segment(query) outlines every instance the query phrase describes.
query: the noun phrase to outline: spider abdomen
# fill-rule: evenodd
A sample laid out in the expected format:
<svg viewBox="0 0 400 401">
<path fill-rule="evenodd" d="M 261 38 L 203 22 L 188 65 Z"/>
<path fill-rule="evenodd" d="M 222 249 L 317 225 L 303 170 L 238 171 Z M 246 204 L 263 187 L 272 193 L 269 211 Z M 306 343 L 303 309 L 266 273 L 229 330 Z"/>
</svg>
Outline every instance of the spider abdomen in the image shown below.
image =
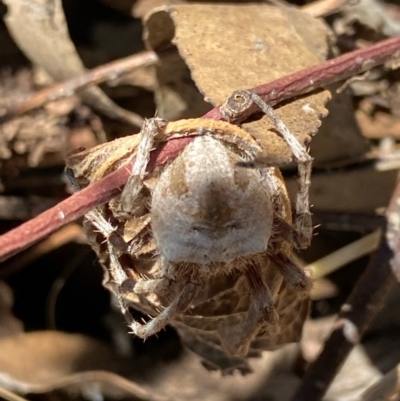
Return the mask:
<svg viewBox="0 0 400 401">
<path fill-rule="evenodd" d="M 218 140 L 208 136 L 202 136 L 195 139 L 171 164 L 161 175 L 153 193 L 151 207 L 153 234 L 160 252 L 169 262 L 207 263 L 211 261 L 216 262 L 229 262 L 238 257 L 253 255 L 265 251 L 271 234 L 272 222 L 272 214 L 271 193 L 260 171 L 238 167 L 236 163 L 243 161 L 241 157 L 225 146 Z"/>
</svg>

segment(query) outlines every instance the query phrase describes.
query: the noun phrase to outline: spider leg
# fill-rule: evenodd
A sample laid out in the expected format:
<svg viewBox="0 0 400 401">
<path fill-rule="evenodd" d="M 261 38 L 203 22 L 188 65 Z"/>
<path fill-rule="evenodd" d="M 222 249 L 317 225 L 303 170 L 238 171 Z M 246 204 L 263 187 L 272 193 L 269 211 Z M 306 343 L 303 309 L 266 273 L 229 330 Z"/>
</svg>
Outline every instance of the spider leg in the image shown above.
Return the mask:
<svg viewBox="0 0 400 401">
<path fill-rule="evenodd" d="M 275 308 L 271 292 L 269 288 L 263 283 L 261 268 L 257 264 L 253 264 L 247 267 L 246 277 L 250 287 L 251 298 L 251 305 L 243 320 L 236 324 L 232 325 L 224 325 L 218 329 L 218 334 L 223 348 L 232 355 L 237 356 L 245 356 L 248 354 L 251 342 L 263 326 L 267 325 L 267 329 L 271 332 L 277 332 L 279 329 L 279 317 Z"/>
<path fill-rule="evenodd" d="M 309 201 L 309 190 L 310 184 L 312 159 L 307 150 L 289 130 L 285 124 L 274 111 L 272 107 L 265 102 L 261 97 L 256 94 L 249 92 L 252 100 L 260 109 L 263 112 L 271 119 L 274 124 L 276 129 L 282 138 L 289 146 L 298 165 L 298 191 L 296 197 L 296 204 L 295 225 L 297 234 L 295 240 L 298 248 L 305 248 L 309 246 L 312 236 L 312 224 Z"/>
<path fill-rule="evenodd" d="M 294 289 L 300 294 L 304 297 L 308 296 L 312 286 L 312 281 L 305 271 L 300 267 L 293 261 L 283 252 L 281 252 L 268 256 L 274 264 L 282 275 L 286 283 Z"/>
<path fill-rule="evenodd" d="M 113 246 L 122 251 L 130 253 L 132 246 L 123 239 L 122 236 L 117 233 L 115 227 L 104 217 L 100 208 L 97 207 L 85 214 L 85 218 L 101 233 L 105 241 L 110 242 Z M 67 168 L 65 171 L 67 177 L 74 191 L 77 192 L 82 189 L 81 188 L 76 179 L 71 169 Z"/>
<path fill-rule="evenodd" d="M 309 201 L 309 191 L 311 172 L 312 159 L 307 150 L 289 130 L 285 124 L 275 112 L 272 107 L 265 102 L 259 95 L 245 90 L 236 90 L 232 94 L 220 108 L 222 114 L 225 119 L 229 121 L 234 120 L 243 120 L 250 115 L 253 110 L 255 104 L 264 113 L 269 117 L 274 124 L 277 131 L 290 148 L 296 162 L 297 162 L 299 175 L 298 180 L 298 192 L 296 198 L 296 205 L 295 228 L 296 228 L 295 243 L 298 248 L 305 248 L 309 246 L 312 236 L 312 224 Z M 248 163 L 241 164 L 249 167 L 260 168 L 271 166 L 271 160 L 257 159 Z"/>
<path fill-rule="evenodd" d="M 196 295 L 199 289 L 198 285 L 184 281 L 180 286 L 180 291 L 178 294 L 166 308 L 158 315 L 145 324 L 141 324 L 133 319 L 127 323 L 132 333 L 139 337 L 144 339 L 155 334 L 165 327 L 168 323 L 176 317 L 176 315 L 187 309 Z"/>
<path fill-rule="evenodd" d="M 125 217 L 129 218 L 132 214 L 135 203 L 135 201 L 142 189 L 148 163 L 150 159 L 150 154 L 156 140 L 160 138 L 167 123 L 164 119 L 157 118 L 146 119 L 140 132 L 140 142 L 135 157 L 135 161 L 129 178 L 121 194 L 121 199 L 116 212 L 120 217 Z"/>
<path fill-rule="evenodd" d="M 151 279 L 144 278 L 140 278 L 136 283 L 133 290 L 136 294 L 145 294 L 154 293 L 158 295 L 167 295 L 171 291 L 171 287 L 176 286 L 176 281 L 166 277 L 159 278 Z"/>
</svg>

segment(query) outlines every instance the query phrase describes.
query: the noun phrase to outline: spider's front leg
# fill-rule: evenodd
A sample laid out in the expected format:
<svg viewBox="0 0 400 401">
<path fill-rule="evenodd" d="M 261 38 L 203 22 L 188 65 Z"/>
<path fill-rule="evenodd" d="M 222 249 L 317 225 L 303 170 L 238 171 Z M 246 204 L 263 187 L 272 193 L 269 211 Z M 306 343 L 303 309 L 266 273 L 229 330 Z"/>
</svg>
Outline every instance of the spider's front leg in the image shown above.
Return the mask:
<svg viewBox="0 0 400 401">
<path fill-rule="evenodd" d="M 113 247 L 111 243 L 108 243 L 108 251 L 110 258 L 110 273 L 115 286 L 114 290 L 121 310 L 132 334 L 144 339 L 155 334 L 165 327 L 176 315 L 187 309 L 198 292 L 199 288 L 199 284 L 191 282 L 175 280 L 173 276 L 168 277 L 166 276 L 154 279 L 139 279 L 133 288 L 133 291 L 138 294 L 145 293 L 154 293 L 158 295 L 173 294 L 169 305 L 155 317 L 143 324 L 136 321 L 131 314 L 125 300 L 122 288 L 129 278 L 123 269 L 118 258 L 118 251 Z"/>
<path fill-rule="evenodd" d="M 274 111 L 272 107 L 265 102 L 259 95 L 243 90 L 238 90 L 231 95 L 222 107 L 222 111 L 226 120 L 242 118 L 242 119 L 248 115 L 254 104 L 258 106 L 262 112 L 266 114 L 273 122 L 277 131 L 290 148 L 296 162 L 297 162 L 299 175 L 298 180 L 298 192 L 296 198 L 295 229 L 293 237 L 294 245 L 298 248 L 307 248 L 310 244 L 312 236 L 312 224 L 309 201 L 309 190 L 310 184 L 312 159 L 307 150 L 289 130 L 285 124 Z M 248 165 L 259 168 L 272 165 L 269 160 L 256 159 Z"/>
<path fill-rule="evenodd" d="M 296 203 L 295 222 L 296 234 L 294 239 L 298 248 L 307 248 L 310 244 L 312 236 L 312 222 L 309 201 L 309 191 L 311 175 L 312 159 L 307 150 L 290 131 L 285 124 L 274 111 L 272 107 L 267 104 L 260 96 L 249 92 L 252 100 L 272 121 L 283 140 L 287 143 L 291 150 L 295 160 L 298 165 L 298 191 L 296 197 Z"/>
<path fill-rule="evenodd" d="M 135 157 L 135 161 L 129 178 L 122 192 L 120 201 L 115 211 L 118 217 L 127 218 L 131 217 L 135 210 L 135 202 L 142 189 L 148 163 L 150 159 L 150 154 L 156 140 L 164 139 L 164 130 L 167 124 L 166 120 L 159 118 L 151 118 L 144 121 L 140 134 L 140 142 Z"/>
</svg>

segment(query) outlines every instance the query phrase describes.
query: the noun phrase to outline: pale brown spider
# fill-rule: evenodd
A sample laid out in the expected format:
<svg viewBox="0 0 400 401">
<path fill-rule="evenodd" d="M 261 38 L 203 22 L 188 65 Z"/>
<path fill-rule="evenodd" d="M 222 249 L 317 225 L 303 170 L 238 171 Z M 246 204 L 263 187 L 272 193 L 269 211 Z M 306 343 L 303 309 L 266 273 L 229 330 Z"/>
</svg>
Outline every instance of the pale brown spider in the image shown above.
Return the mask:
<svg viewBox="0 0 400 401">
<path fill-rule="evenodd" d="M 252 348 L 265 349 L 299 339 L 308 304 L 308 294 L 311 284 L 305 272 L 292 261 L 292 249 L 308 247 L 311 239 L 312 230 L 308 196 L 312 160 L 307 151 L 267 104 L 258 95 L 245 91 L 235 91 L 221 109 L 227 121 L 239 114 L 244 114 L 254 102 L 273 122 L 278 133 L 290 147 L 299 170 L 299 185 L 293 223 L 290 203 L 279 168 L 269 165 L 268 158 L 258 159 L 259 144 L 242 129 L 227 122 L 198 119 L 169 123 L 159 118 L 147 119 L 129 157 L 137 156 L 130 177 L 120 196 L 104 207 L 95 209 L 87 215 L 89 239 L 110 276 L 108 283 L 117 296 L 122 311 L 132 333 L 142 338 L 146 338 L 158 332 L 171 322 L 175 326 L 192 349 L 199 352 L 199 342 L 230 356 L 247 356 Z M 193 141 L 162 171 L 146 177 L 146 169 L 155 141 L 183 135 L 196 135 Z M 133 320 L 127 305 L 131 305 L 150 315 L 150 319 L 144 323 Z M 74 158 L 67 162 L 77 177 L 82 176 L 93 181 Z M 104 144 L 100 146 L 91 157 L 105 152 Z M 210 358 L 220 368 L 223 364 Z"/>
</svg>

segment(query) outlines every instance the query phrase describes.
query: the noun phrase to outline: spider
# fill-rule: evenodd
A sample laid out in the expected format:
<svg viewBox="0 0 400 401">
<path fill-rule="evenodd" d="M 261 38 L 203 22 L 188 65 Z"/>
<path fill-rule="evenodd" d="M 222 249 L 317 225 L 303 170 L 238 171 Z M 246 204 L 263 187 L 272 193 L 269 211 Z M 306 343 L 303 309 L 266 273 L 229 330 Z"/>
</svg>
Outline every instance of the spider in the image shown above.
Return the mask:
<svg viewBox="0 0 400 401">
<path fill-rule="evenodd" d="M 305 271 L 293 261 L 293 250 L 307 247 L 311 241 L 312 229 L 308 196 L 312 160 L 307 151 L 268 105 L 257 95 L 247 91 L 235 91 L 221 107 L 224 118 L 228 121 L 247 112 L 255 105 L 272 120 L 278 133 L 288 145 L 298 166 L 299 184 L 293 220 L 288 195 L 279 169 L 266 158 L 257 157 L 260 148 L 256 140 L 241 128 L 228 122 L 203 119 L 181 120 L 171 124 L 160 118 L 154 118 L 146 121 L 138 137 L 126 137 L 70 157 L 67 163 L 75 177 L 77 190 L 79 178 L 91 183 L 128 160 L 136 157 L 130 177 L 120 196 L 87 214 L 86 230 L 91 243 L 107 272 L 105 283 L 116 295 L 131 332 L 144 339 L 159 332 L 168 324 L 175 326 L 189 348 L 202 355 L 213 367 L 228 370 L 240 364 L 241 358 L 251 355 L 255 349 L 269 349 L 299 339 L 306 314 L 311 281 Z M 154 143 L 174 137 L 191 135 L 195 137 L 178 156 L 163 169 L 147 175 L 146 169 Z M 150 316 L 147 322 L 135 321 L 129 310 L 130 305 Z M 103 165 L 93 173 L 94 160 L 99 165 L 102 156 Z M 118 152 L 109 157 L 114 148 Z"/>
</svg>

